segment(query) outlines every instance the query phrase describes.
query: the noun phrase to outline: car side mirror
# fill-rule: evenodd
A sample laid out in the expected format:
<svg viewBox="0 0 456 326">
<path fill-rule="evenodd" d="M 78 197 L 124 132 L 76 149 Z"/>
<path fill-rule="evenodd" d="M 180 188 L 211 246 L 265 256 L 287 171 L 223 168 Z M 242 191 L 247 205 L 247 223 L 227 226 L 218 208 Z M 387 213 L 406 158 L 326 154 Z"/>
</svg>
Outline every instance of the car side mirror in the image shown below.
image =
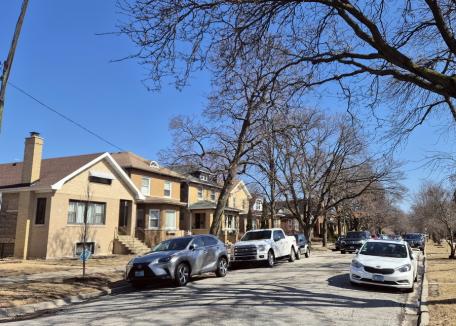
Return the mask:
<svg viewBox="0 0 456 326">
<path fill-rule="evenodd" d="M 359 253 L 359 249 L 356 249 L 355 252 L 355 254 L 358 254 Z"/>
<path fill-rule="evenodd" d="M 274 238 L 275 243 L 276 242 L 280 240 L 279 238 Z"/>
<path fill-rule="evenodd" d="M 197 245 L 196 244 L 192 244 L 189 246 L 189 250 L 193 250 L 192 251 L 196 249 L 197 247 Z"/>
</svg>

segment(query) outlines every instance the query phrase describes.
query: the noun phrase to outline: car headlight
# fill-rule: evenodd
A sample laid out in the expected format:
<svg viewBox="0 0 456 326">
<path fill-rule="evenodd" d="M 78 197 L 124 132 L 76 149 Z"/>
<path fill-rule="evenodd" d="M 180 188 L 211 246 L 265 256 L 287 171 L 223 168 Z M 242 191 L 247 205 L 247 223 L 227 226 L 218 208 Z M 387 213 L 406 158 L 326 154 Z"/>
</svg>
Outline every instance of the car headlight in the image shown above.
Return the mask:
<svg viewBox="0 0 456 326">
<path fill-rule="evenodd" d="M 260 245 L 259 244 L 258 249 L 260 252 L 265 251 L 266 247 L 265 245 Z"/>
<path fill-rule="evenodd" d="M 411 266 L 410 264 L 406 264 L 406 265 L 401 266 L 395 269 L 398 271 L 402 273 L 407 272 L 411 270 Z"/>
<path fill-rule="evenodd" d="M 172 258 L 172 256 L 169 256 L 165 257 L 158 259 L 158 263 L 165 263 L 169 262 Z"/>
<path fill-rule="evenodd" d="M 356 268 L 360 268 L 364 266 L 358 261 L 359 260 L 353 259 L 351 263 L 352 266 Z"/>
</svg>

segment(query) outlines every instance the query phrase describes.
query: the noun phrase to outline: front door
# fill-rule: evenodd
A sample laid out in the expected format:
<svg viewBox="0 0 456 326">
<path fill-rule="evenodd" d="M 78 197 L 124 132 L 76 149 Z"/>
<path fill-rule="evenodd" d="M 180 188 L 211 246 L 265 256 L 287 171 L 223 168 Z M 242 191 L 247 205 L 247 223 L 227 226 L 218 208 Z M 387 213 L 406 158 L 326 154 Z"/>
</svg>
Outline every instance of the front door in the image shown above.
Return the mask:
<svg viewBox="0 0 456 326">
<path fill-rule="evenodd" d="M 128 200 L 120 200 L 119 211 L 119 221 L 118 226 L 119 234 L 124 235 L 128 235 L 130 234 L 131 216 L 132 206 L 132 202 Z"/>
</svg>

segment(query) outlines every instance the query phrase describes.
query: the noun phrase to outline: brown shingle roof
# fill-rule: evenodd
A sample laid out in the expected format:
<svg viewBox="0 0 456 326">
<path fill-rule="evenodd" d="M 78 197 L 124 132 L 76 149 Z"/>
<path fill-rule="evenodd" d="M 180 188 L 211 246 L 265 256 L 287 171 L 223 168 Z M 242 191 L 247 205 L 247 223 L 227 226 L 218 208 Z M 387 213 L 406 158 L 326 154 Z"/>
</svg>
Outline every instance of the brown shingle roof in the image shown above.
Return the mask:
<svg viewBox="0 0 456 326">
<path fill-rule="evenodd" d="M 103 153 L 93 153 L 95 154 L 90 154 L 46 159 L 42 160 L 41 167 L 40 179 L 31 186 L 34 187 L 47 187 L 57 182 L 102 154 Z M 12 163 L 0 164 L 0 188 L 19 186 L 24 186 L 21 184 L 22 162 Z"/>
<path fill-rule="evenodd" d="M 181 179 L 186 178 L 181 174 L 164 167 L 155 167 L 150 165 L 151 161 L 144 158 L 131 152 L 119 152 L 117 153 L 111 153 L 112 156 L 122 168 L 126 169 L 130 168 L 137 169 L 150 172 L 155 173 L 162 175 L 169 176 Z"/>
</svg>

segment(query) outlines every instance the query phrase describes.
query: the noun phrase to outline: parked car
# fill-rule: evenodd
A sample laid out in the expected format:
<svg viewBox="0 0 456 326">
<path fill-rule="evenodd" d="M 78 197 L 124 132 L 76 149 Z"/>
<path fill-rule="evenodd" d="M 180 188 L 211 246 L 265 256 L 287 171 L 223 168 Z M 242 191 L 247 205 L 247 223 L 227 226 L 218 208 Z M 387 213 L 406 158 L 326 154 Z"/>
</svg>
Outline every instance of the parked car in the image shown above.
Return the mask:
<svg viewBox="0 0 456 326">
<path fill-rule="evenodd" d="M 417 279 L 417 259 L 408 243 L 404 241 L 368 240 L 361 248 L 351 262 L 350 273 L 350 282 L 356 284 L 372 284 L 400 288 L 412 293 L 414 288 L 414 283 Z"/>
<path fill-rule="evenodd" d="M 305 235 L 303 233 L 299 233 L 294 235 L 296 240 L 297 246 L 299 251 L 299 255 L 297 256 L 304 255 L 305 255 L 306 258 L 310 257 L 310 244 L 307 239 Z"/>
<path fill-rule="evenodd" d="M 367 240 L 371 239 L 371 235 L 369 231 L 349 231 L 351 232 L 347 232 L 346 238 L 341 242 L 341 253 L 344 254 L 347 252 L 354 252 L 360 248 Z"/>
<path fill-rule="evenodd" d="M 276 260 L 286 258 L 291 262 L 300 258 L 300 252 L 297 247 L 295 236 L 286 236 L 283 230 L 279 228 L 274 228 L 272 229 L 262 229 L 249 231 L 244 234 L 240 241 L 236 242 L 232 248 L 231 261 L 232 265 L 247 262 L 263 262 L 269 267 L 273 267 Z"/>
<path fill-rule="evenodd" d="M 199 274 L 210 272 L 215 272 L 218 277 L 225 277 L 228 267 L 228 255 L 225 245 L 217 238 L 211 235 L 195 235 L 175 238 L 161 242 L 150 252 L 142 256 L 133 258 L 126 266 L 126 280 L 130 281 L 136 287 L 140 287 L 150 282 L 156 281 L 162 279 L 171 279 L 178 286 L 185 286 L 192 276 Z"/>
<path fill-rule="evenodd" d="M 380 234 L 378 237 L 379 240 L 391 240 L 390 236 L 384 234 Z"/>
<path fill-rule="evenodd" d="M 393 234 L 388 236 L 391 238 L 389 239 L 397 241 L 401 241 L 404 239 L 399 235 Z"/>
<path fill-rule="evenodd" d="M 408 233 L 403 236 L 403 237 L 405 241 L 409 243 L 409 245 L 413 248 L 417 248 L 424 252 L 425 244 L 425 237 L 423 237 L 423 235 L 419 233 Z"/>
<path fill-rule="evenodd" d="M 341 242 L 345 240 L 346 236 L 344 235 L 342 235 L 338 237 L 335 243 L 335 247 L 336 251 L 341 249 Z"/>
</svg>

